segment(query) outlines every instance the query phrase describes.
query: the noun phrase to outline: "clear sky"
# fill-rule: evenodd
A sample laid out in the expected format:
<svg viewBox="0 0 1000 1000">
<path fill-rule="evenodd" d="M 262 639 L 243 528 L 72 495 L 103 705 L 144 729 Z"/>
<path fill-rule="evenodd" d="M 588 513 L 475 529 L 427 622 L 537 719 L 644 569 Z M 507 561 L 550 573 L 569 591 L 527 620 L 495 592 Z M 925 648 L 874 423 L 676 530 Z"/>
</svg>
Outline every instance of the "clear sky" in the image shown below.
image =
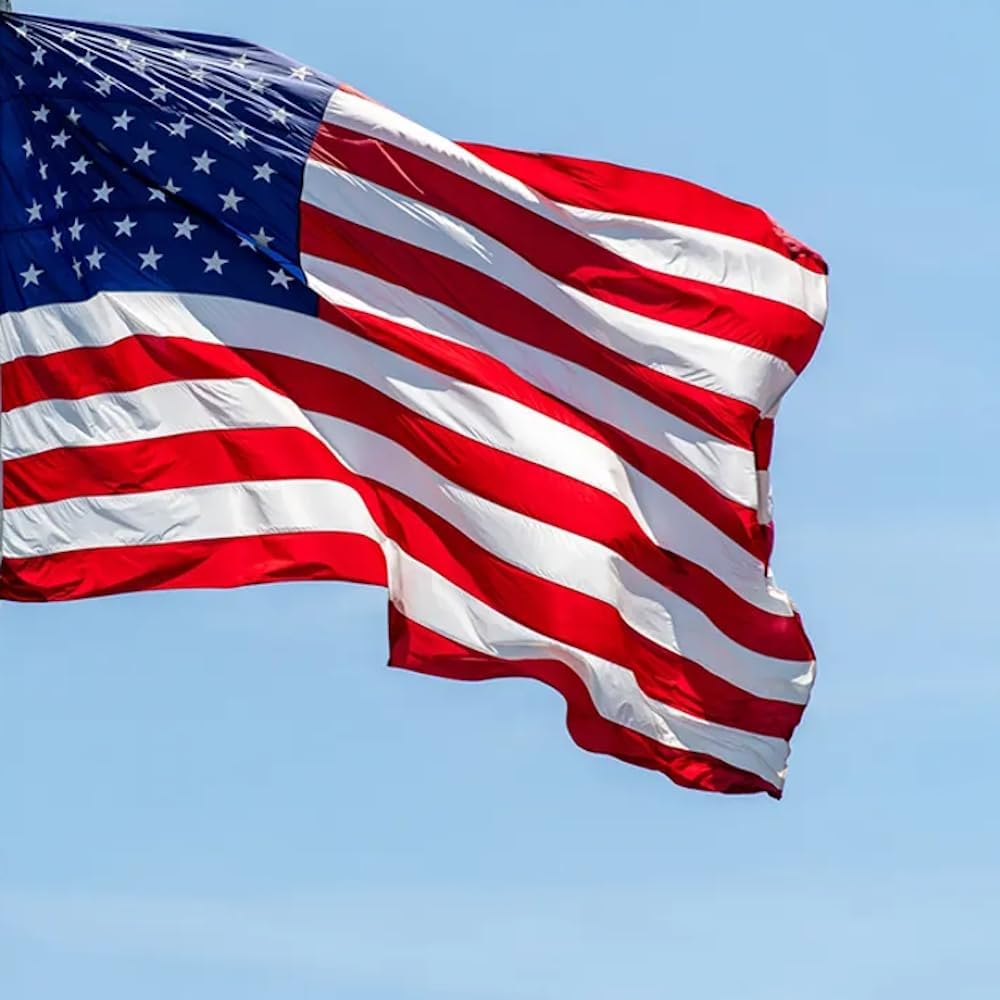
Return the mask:
<svg viewBox="0 0 1000 1000">
<path fill-rule="evenodd" d="M 0 995 L 6 1000 L 514 1000 L 656 1000 L 673 997 L 752 1000 L 996 999 L 1000 985 L 1000 815 L 996 741 L 1000 688 L 997 609 L 1000 330 L 988 299 L 996 287 L 1000 3 L 797 2 L 285 0 L 281 2 L 52 0 L 30 12 L 226 32 L 287 51 L 451 137 L 600 157 L 684 176 L 761 205 L 831 262 L 831 320 L 817 358 L 783 405 L 775 455 L 778 581 L 797 599 L 819 654 L 819 683 L 795 743 L 785 800 L 724 798 L 678 789 L 659 776 L 577 750 L 566 735 L 559 696 L 528 681 L 462 684 L 386 670 L 384 592 L 333 583 L 134 596 L 62 605 L 0 608 Z"/>
</svg>

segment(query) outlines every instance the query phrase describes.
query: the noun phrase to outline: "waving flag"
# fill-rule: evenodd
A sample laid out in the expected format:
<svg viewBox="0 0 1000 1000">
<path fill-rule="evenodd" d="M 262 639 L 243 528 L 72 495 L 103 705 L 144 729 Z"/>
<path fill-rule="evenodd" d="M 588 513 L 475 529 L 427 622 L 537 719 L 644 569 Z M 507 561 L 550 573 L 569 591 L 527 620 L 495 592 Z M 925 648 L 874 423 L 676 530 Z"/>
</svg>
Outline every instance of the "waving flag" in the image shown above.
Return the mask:
<svg viewBox="0 0 1000 1000">
<path fill-rule="evenodd" d="M 236 39 L 10 15 L 0 18 L 0 226 L 3 504 L 0 597 L 41 602 L 154 588 L 235 586 L 277 580 L 338 579 L 386 585 L 390 601 L 391 663 L 452 678 L 537 677 L 565 695 L 570 733 L 581 746 L 664 772 L 680 784 L 718 791 L 781 793 L 790 738 L 810 694 L 814 657 L 794 606 L 770 578 L 769 453 L 775 407 L 815 350 L 827 307 L 823 261 L 781 230 L 765 213 L 683 181 L 603 163 L 452 143 L 303 65 Z"/>
</svg>

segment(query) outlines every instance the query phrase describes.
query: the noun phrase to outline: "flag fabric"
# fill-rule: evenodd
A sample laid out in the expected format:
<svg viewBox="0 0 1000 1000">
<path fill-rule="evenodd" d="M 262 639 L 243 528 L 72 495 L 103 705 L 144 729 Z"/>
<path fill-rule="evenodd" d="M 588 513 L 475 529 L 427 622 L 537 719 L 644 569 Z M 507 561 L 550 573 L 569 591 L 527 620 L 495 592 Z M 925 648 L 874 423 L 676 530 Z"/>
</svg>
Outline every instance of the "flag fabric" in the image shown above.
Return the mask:
<svg viewBox="0 0 1000 1000">
<path fill-rule="evenodd" d="M 826 315 L 826 265 L 762 211 L 677 179 L 606 163 L 450 142 L 316 71 L 247 41 L 7 14 L 0 18 L 0 261 L 3 521 L 0 596 L 11 601 L 51 601 L 157 588 L 226 587 L 280 580 L 350 580 L 388 587 L 391 664 L 450 678 L 536 677 L 564 695 L 574 741 L 708 791 L 781 793 L 790 743 L 814 680 L 813 653 L 794 605 L 772 580 L 769 469 L 774 411 L 813 353 Z"/>
</svg>

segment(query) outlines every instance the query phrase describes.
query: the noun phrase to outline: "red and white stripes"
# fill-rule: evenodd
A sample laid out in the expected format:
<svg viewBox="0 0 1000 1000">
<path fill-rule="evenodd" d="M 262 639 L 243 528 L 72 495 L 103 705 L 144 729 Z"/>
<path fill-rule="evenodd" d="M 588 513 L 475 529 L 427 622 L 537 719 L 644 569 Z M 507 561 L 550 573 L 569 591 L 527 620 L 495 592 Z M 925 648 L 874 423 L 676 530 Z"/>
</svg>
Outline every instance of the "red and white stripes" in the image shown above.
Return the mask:
<svg viewBox="0 0 1000 1000">
<path fill-rule="evenodd" d="M 317 318 L 243 301 L 184 294 L 104 293 L 86 301 L 7 314 L 0 319 L 4 458 L 3 597 L 48 600 L 157 587 L 230 586 L 280 579 L 349 579 L 387 585 L 392 606 L 390 659 L 397 665 L 454 677 L 535 676 L 566 696 L 570 731 L 581 745 L 665 772 L 680 783 L 711 790 L 781 792 L 791 734 L 810 694 L 814 658 L 797 613 L 770 577 L 767 479 L 773 411 L 815 349 L 827 306 L 823 263 L 758 211 L 683 182 L 609 165 L 450 143 L 355 93 L 334 92 L 305 170 L 301 210 L 301 264 L 321 303 Z"/>
</svg>

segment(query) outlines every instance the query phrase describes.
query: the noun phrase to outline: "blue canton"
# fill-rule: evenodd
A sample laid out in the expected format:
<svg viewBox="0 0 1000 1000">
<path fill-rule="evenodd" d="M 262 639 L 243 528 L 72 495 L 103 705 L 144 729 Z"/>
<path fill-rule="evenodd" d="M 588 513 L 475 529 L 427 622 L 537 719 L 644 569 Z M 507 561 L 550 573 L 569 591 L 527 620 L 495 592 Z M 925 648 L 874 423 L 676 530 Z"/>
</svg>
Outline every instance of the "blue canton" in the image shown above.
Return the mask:
<svg viewBox="0 0 1000 1000">
<path fill-rule="evenodd" d="M 315 313 L 316 301 L 298 265 L 299 204 L 304 162 L 335 82 L 276 53 L 239 40 L 181 32 L 140 29 L 5 14 L 0 19 L 0 312 L 84 299 L 103 291 L 187 292 L 229 296 Z"/>
</svg>

